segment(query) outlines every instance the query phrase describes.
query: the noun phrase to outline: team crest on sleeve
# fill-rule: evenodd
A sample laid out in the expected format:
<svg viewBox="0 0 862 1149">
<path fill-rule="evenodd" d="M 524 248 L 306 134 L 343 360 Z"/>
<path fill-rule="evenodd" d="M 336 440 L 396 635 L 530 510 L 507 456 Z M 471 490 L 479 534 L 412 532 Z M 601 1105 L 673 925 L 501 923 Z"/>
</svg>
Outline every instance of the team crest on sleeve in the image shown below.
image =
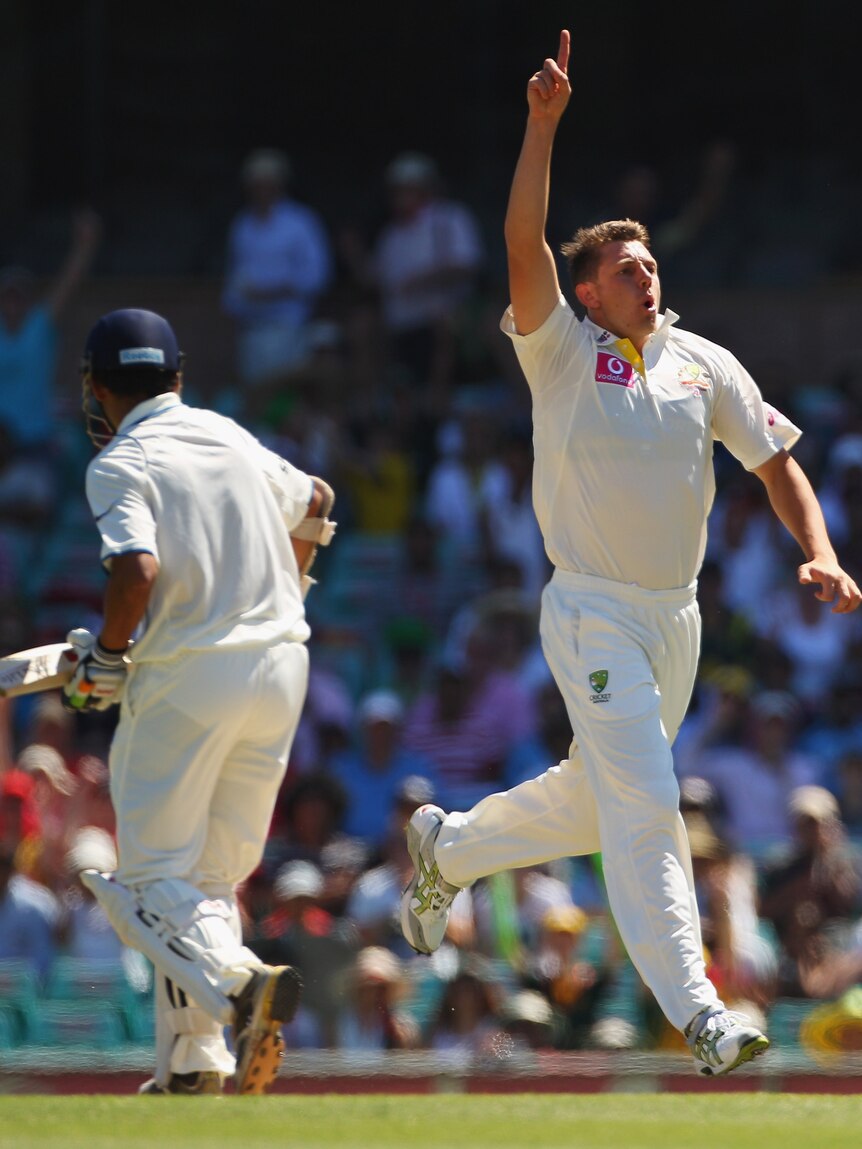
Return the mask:
<svg viewBox="0 0 862 1149">
<path fill-rule="evenodd" d="M 593 692 L 590 696 L 590 701 L 595 704 L 609 701 L 611 697 L 610 693 L 606 692 L 606 688 L 609 678 L 609 671 L 606 669 L 592 671 L 588 676 L 588 680 Z"/>
<path fill-rule="evenodd" d="M 598 351 L 595 380 L 599 383 L 613 384 L 623 386 L 630 389 L 635 386 L 633 366 L 629 362 L 617 355 L 604 351 Z"/>
</svg>

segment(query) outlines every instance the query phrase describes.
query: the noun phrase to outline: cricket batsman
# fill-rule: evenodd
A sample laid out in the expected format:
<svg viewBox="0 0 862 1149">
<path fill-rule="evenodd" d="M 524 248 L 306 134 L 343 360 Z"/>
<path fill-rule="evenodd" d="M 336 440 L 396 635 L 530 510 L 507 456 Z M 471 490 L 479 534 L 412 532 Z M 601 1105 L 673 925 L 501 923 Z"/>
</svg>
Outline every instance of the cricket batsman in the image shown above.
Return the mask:
<svg viewBox="0 0 862 1149">
<path fill-rule="evenodd" d="M 309 632 L 303 601 L 317 547 L 332 538 L 333 491 L 323 480 L 305 474 L 268 450 L 233 420 L 182 402 L 182 359 L 172 327 L 162 316 L 146 310 L 122 309 L 100 317 L 87 338 L 82 368 L 87 430 L 99 450 L 87 467 L 86 495 L 101 537 L 101 557 L 107 576 L 99 635 L 77 630 L 70 637 L 82 656 L 64 692 L 66 705 L 81 710 L 121 705 L 110 753 L 111 791 L 117 819 L 118 869 L 110 875 L 87 871 L 81 877 L 103 906 L 121 939 L 150 958 L 156 971 L 156 1065 L 142 1093 L 220 1093 L 231 1074 L 237 1094 L 263 1094 L 276 1077 L 283 1046 L 280 1027 L 295 1015 L 301 984 L 294 968 L 265 966 L 243 943 L 235 890 L 259 863 L 307 689 Z"/>
</svg>

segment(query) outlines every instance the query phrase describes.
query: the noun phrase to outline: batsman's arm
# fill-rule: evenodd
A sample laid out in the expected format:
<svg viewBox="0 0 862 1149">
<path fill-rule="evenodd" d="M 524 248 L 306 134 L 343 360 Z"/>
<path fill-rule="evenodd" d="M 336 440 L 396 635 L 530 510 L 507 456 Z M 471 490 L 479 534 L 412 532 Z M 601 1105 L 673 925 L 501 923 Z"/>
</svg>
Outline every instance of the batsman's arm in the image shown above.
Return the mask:
<svg viewBox="0 0 862 1149">
<path fill-rule="evenodd" d="M 154 556 L 146 552 L 132 552 L 114 556 L 111 561 L 109 576 L 104 598 L 104 615 L 99 640 L 104 648 L 111 651 L 125 650 L 146 611 L 158 571 L 158 563 Z"/>
</svg>

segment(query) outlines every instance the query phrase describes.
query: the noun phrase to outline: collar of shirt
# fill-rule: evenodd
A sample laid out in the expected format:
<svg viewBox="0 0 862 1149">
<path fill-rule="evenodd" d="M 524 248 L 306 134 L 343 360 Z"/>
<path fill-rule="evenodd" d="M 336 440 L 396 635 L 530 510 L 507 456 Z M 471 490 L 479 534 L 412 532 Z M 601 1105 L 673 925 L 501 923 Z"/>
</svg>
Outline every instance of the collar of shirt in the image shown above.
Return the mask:
<svg viewBox="0 0 862 1149">
<path fill-rule="evenodd" d="M 648 337 L 644 347 L 645 356 L 641 358 L 629 340 L 619 338 L 611 332 L 599 326 L 587 317 L 582 320 L 583 325 L 591 335 L 596 345 L 600 347 L 612 347 L 637 368 L 642 374 L 644 369 L 644 360 L 655 362 L 666 342 L 671 328 L 679 319 L 678 314 L 668 309 L 662 315 L 656 331 Z"/>
<path fill-rule="evenodd" d="M 144 420 L 163 411 L 181 404 L 182 400 L 176 392 L 172 391 L 157 395 L 138 404 L 128 412 L 121 422 L 117 432 L 122 433 L 128 431 L 131 427 Z"/>
</svg>

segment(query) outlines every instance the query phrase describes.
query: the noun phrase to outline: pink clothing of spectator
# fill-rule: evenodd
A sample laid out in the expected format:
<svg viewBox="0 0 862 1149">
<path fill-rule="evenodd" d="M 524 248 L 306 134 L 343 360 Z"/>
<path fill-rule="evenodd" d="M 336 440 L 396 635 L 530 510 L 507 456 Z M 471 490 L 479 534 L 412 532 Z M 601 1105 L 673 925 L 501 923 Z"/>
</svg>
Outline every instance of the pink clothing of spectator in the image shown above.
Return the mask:
<svg viewBox="0 0 862 1149">
<path fill-rule="evenodd" d="M 466 669 L 450 666 L 440 667 L 435 685 L 418 698 L 407 718 L 404 735 L 405 747 L 424 754 L 436 763 L 441 805 L 450 809 L 468 809 L 480 799 L 502 787 L 504 765 L 512 745 L 535 730 L 535 708 L 532 698 L 512 674 L 496 671 L 473 680 Z"/>
</svg>

